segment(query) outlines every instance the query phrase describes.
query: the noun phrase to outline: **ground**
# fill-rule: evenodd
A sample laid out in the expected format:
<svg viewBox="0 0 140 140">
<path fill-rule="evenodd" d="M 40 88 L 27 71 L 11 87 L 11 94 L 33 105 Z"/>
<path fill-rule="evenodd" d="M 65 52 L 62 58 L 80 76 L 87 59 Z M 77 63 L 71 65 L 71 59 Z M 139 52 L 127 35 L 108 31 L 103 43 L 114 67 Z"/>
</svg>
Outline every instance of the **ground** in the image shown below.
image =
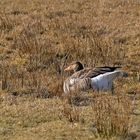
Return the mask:
<svg viewBox="0 0 140 140">
<path fill-rule="evenodd" d="M 86 0 L 29 0 L 4 0 L 0 2 L 0 88 L 0 140 L 13 140 L 17 139 L 24 140 L 34 140 L 38 139 L 43 140 L 50 139 L 80 139 L 84 140 L 89 139 L 95 139 L 99 140 L 104 139 L 116 140 L 123 139 L 140 139 L 140 50 L 140 2 L 137 0 Z M 70 96 L 63 93 L 62 86 L 63 82 L 70 74 L 63 71 L 66 66 L 76 60 L 81 61 L 85 67 L 103 66 L 107 65 L 114 66 L 121 66 L 123 70 L 127 71 L 129 75 L 127 79 L 119 79 L 115 81 L 115 95 L 113 96 L 109 93 L 94 93 L 90 91 L 82 93 L 74 93 Z"/>
</svg>

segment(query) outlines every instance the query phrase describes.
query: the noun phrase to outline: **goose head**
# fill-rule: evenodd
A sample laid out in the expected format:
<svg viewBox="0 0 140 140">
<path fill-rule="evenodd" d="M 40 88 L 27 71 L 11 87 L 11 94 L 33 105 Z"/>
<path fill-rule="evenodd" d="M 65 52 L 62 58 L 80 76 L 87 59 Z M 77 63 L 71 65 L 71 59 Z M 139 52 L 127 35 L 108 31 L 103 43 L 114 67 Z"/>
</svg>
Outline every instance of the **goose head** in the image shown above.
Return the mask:
<svg viewBox="0 0 140 140">
<path fill-rule="evenodd" d="M 64 69 L 64 71 L 72 71 L 76 72 L 81 70 L 84 69 L 84 68 L 81 62 L 77 61 L 73 63 L 69 65 L 69 66 Z"/>
</svg>

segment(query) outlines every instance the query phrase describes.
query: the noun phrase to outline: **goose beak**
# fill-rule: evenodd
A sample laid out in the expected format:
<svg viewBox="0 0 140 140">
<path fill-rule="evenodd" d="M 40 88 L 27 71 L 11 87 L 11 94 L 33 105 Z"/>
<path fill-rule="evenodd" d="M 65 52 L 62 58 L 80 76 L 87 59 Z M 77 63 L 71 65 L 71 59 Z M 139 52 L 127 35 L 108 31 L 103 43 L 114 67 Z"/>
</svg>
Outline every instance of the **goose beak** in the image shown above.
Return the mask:
<svg viewBox="0 0 140 140">
<path fill-rule="evenodd" d="M 65 71 L 70 71 L 71 69 L 72 68 L 68 67 L 63 70 Z"/>
<path fill-rule="evenodd" d="M 73 64 L 69 66 L 64 69 L 64 71 L 73 71 L 75 68 L 75 64 Z"/>
</svg>

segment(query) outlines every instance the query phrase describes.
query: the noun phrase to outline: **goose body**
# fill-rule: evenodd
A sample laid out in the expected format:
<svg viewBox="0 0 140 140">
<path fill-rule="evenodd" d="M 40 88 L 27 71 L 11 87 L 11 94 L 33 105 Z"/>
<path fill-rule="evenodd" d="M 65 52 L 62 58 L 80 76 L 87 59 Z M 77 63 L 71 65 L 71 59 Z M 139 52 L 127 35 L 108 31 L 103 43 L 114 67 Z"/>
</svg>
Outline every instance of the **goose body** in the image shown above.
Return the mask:
<svg viewBox="0 0 140 140">
<path fill-rule="evenodd" d="M 118 77 L 126 77 L 127 75 L 127 73 L 120 70 L 115 70 L 120 67 L 97 67 L 93 69 L 84 69 L 84 68 L 78 71 L 77 71 L 71 76 L 64 81 L 64 83 L 63 88 L 65 93 L 68 93 L 77 90 L 85 91 L 89 89 L 91 89 L 99 91 L 104 91 L 113 90 L 113 81 Z"/>
<path fill-rule="evenodd" d="M 67 93 L 77 90 L 85 91 L 91 88 L 91 79 L 89 78 L 85 78 L 81 79 L 79 78 L 75 78 L 71 79 L 69 78 L 65 80 L 63 86 L 64 93 Z"/>
<path fill-rule="evenodd" d="M 103 91 L 114 90 L 112 89 L 113 87 L 113 82 L 116 78 L 121 77 L 127 77 L 128 74 L 126 72 L 119 70 L 115 70 L 117 71 L 109 72 L 105 73 L 97 76 L 93 78 L 91 78 L 91 88 L 98 91 Z"/>
</svg>

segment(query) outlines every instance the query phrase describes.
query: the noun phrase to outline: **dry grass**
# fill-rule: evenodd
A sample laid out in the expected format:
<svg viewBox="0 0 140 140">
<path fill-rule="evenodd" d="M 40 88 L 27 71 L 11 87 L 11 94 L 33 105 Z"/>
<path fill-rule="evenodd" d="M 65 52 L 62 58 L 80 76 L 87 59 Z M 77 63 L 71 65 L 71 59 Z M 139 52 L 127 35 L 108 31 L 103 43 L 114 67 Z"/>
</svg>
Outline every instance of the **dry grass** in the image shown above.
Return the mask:
<svg viewBox="0 0 140 140">
<path fill-rule="evenodd" d="M 96 123 L 96 129 L 99 136 L 97 139 L 103 139 L 102 136 L 111 139 L 119 139 L 120 135 L 125 136 L 132 131 L 137 135 L 140 120 L 138 115 L 128 113 L 131 109 L 129 102 L 135 94 L 136 99 L 133 107 L 134 111 L 138 109 L 140 102 L 139 98 L 140 92 L 140 71 L 139 67 L 140 63 L 140 34 L 139 30 L 140 26 L 140 4 L 138 0 L 116 0 L 112 1 L 108 0 L 104 1 L 98 0 L 74 0 L 76 1 L 68 0 L 24 0 L 24 2 L 20 0 L 5 0 L 0 2 L 0 85 L 1 89 L 0 98 L 0 110 L 1 114 L 0 121 L 0 139 L 88 139 L 95 139 L 93 123 Z M 94 96 L 92 92 L 88 93 L 77 93 L 73 95 L 64 97 L 62 87 L 63 81 L 69 74 L 64 73 L 63 68 L 74 60 L 82 61 L 86 67 L 90 67 L 107 65 L 114 66 L 122 66 L 124 70 L 128 71 L 130 77 L 125 80 L 119 79 L 115 84 L 115 92 L 119 94 L 115 96 L 108 95 Z M 130 127 L 127 125 L 130 123 Z M 108 121 L 103 120 L 108 119 Z"/>
<path fill-rule="evenodd" d="M 117 136 L 125 137 L 127 136 L 130 128 L 130 116 L 132 104 L 129 98 L 125 96 L 112 96 L 102 95 L 96 99 L 94 104 L 93 109 L 95 113 L 95 119 L 94 117 L 95 122 L 95 126 L 97 130 L 97 135 L 101 136 L 102 137 L 109 137 L 107 138 L 114 136 L 119 135 Z"/>
</svg>

